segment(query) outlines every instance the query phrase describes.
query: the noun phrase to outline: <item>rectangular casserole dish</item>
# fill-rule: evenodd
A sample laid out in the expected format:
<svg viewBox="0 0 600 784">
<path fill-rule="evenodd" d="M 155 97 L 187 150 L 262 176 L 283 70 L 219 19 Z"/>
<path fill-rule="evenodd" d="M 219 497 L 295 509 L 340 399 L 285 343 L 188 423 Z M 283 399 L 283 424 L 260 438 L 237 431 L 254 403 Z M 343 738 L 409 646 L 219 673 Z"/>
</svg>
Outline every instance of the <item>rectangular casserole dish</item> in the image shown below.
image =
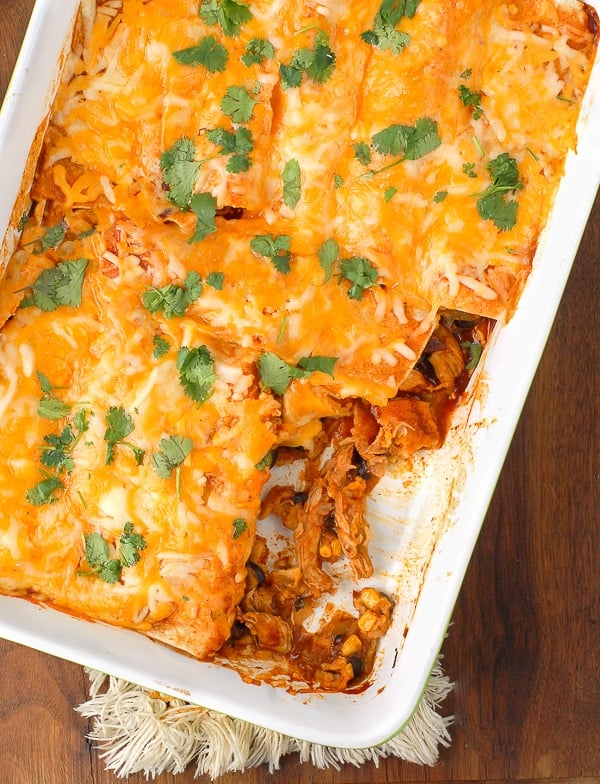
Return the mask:
<svg viewBox="0 0 600 784">
<path fill-rule="evenodd" d="M 401 476 L 390 473 L 376 489 L 368 505 L 373 533 L 371 548 L 379 587 L 396 598 L 393 624 L 383 640 L 369 687 L 356 694 L 292 694 L 269 685 L 255 686 L 241 680 L 238 673 L 219 664 L 199 662 L 132 632 L 78 619 L 52 609 L 14 598 L 0 597 L 0 633 L 3 637 L 284 733 L 327 745 L 358 748 L 374 745 L 395 734 L 408 721 L 418 701 L 441 646 L 463 578 L 527 392 L 547 339 L 600 179 L 600 74 L 596 63 L 580 118 L 578 152 L 569 155 L 565 175 L 539 244 L 533 271 L 511 322 L 496 331 L 450 429 L 444 447 L 415 461 L 414 474 L 408 490 Z M 27 195 L 44 127 L 68 49 L 79 3 L 74 0 L 38 0 L 0 117 L 0 161 L 7 185 L 0 197 L 0 228 L 2 263 L 14 249 L 17 220 L 27 207 Z"/>
</svg>

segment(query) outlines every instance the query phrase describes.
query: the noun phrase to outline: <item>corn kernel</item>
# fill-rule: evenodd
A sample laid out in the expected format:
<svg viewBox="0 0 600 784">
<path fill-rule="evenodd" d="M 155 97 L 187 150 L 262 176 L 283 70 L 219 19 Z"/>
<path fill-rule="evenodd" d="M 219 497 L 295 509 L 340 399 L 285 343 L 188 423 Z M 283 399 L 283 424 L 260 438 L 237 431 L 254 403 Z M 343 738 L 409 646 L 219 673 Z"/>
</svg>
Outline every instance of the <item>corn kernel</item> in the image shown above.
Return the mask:
<svg viewBox="0 0 600 784">
<path fill-rule="evenodd" d="M 375 589 L 371 588 L 364 588 L 360 593 L 360 599 L 368 609 L 373 610 L 378 605 L 381 600 L 381 596 Z"/>
<path fill-rule="evenodd" d="M 358 636 L 352 633 L 343 643 L 341 647 L 340 651 L 343 656 L 347 657 L 351 656 L 361 650 L 362 646 L 362 642 Z"/>
<path fill-rule="evenodd" d="M 322 543 L 319 548 L 319 553 L 322 558 L 327 559 L 332 557 L 332 549 L 330 543 Z"/>
<path fill-rule="evenodd" d="M 370 610 L 366 610 L 359 618 L 357 623 L 360 630 L 364 632 L 370 632 L 377 626 L 379 619 L 378 615 Z"/>
</svg>

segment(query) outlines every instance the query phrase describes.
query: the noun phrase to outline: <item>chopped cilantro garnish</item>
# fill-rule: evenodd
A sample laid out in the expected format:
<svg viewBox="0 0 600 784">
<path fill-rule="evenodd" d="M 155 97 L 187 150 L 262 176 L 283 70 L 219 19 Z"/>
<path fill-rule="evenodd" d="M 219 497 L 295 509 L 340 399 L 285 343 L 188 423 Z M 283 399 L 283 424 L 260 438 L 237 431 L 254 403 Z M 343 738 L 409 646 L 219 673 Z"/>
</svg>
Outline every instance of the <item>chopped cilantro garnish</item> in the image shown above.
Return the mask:
<svg viewBox="0 0 600 784">
<path fill-rule="evenodd" d="M 72 408 L 67 404 L 53 396 L 49 395 L 45 395 L 41 398 L 37 413 L 42 417 L 54 421 L 66 417 Z"/>
<path fill-rule="evenodd" d="M 232 521 L 233 529 L 232 538 L 237 539 L 247 530 L 248 526 L 246 521 L 242 518 L 237 518 Z"/>
<path fill-rule="evenodd" d="M 283 201 L 290 209 L 294 210 L 301 196 L 301 172 L 299 163 L 296 159 L 292 159 L 286 162 L 281 175 L 283 184 Z"/>
<path fill-rule="evenodd" d="M 202 0 L 200 5 L 199 14 L 208 25 L 214 25 L 219 24 L 225 35 L 229 37 L 238 37 L 242 25 L 248 22 L 252 19 L 252 14 L 247 4 L 233 0 Z"/>
<path fill-rule="evenodd" d="M 383 50 L 390 50 L 395 54 L 399 54 L 410 42 L 410 36 L 406 33 L 395 29 L 404 16 L 412 19 L 421 0 L 383 0 L 374 19 L 373 28 L 362 33 L 361 37 L 366 43 Z"/>
<path fill-rule="evenodd" d="M 484 111 L 481 105 L 481 93 L 473 91 L 465 85 L 461 84 L 458 89 L 459 97 L 462 103 L 466 107 L 472 107 L 473 111 L 472 116 L 474 120 L 478 120 L 482 116 Z"/>
<path fill-rule="evenodd" d="M 52 494 L 59 489 L 64 489 L 64 486 L 58 478 L 49 476 L 36 484 L 26 492 L 26 498 L 28 502 L 35 506 L 40 506 L 49 503 L 53 503 L 57 500 Z"/>
<path fill-rule="evenodd" d="M 168 199 L 182 210 L 188 208 L 192 197 L 194 185 L 201 163 L 195 160 L 196 151 L 193 141 L 189 138 L 184 136 L 175 142 L 169 149 L 162 153 L 160 161 L 164 184 L 169 187 L 166 193 Z"/>
<path fill-rule="evenodd" d="M 170 342 L 163 337 L 159 335 L 154 335 L 153 340 L 153 357 L 156 359 L 160 359 L 168 353 L 170 349 Z"/>
<path fill-rule="evenodd" d="M 343 179 L 339 174 L 335 174 L 334 177 L 334 186 L 336 189 L 340 188 L 343 184 Z"/>
<path fill-rule="evenodd" d="M 345 258 L 341 260 L 341 278 L 345 279 L 352 283 L 348 293 L 349 298 L 360 301 L 365 290 L 375 285 L 378 275 L 378 270 L 367 258 L 354 256 L 355 257 Z"/>
<path fill-rule="evenodd" d="M 29 217 L 29 213 L 28 211 L 24 211 L 18 223 L 17 228 L 18 232 L 22 232 L 23 230 L 27 224 Z"/>
<path fill-rule="evenodd" d="M 44 270 L 30 288 L 32 292 L 31 296 L 23 299 L 19 307 L 37 306 L 44 311 L 52 311 L 61 306 L 77 307 L 81 305 L 83 281 L 88 262 L 85 258 L 68 261 L 64 261 L 51 268 Z"/>
<path fill-rule="evenodd" d="M 371 162 L 371 151 L 369 145 L 364 141 L 353 144 L 353 146 L 355 157 L 362 165 L 368 166 Z"/>
<path fill-rule="evenodd" d="M 189 305 L 196 301 L 201 294 L 203 289 L 201 277 L 196 271 L 191 270 L 187 272 L 183 286 L 169 284 L 161 288 L 149 287 L 142 296 L 142 300 L 145 307 L 150 313 L 163 312 L 166 318 L 183 317 Z"/>
<path fill-rule="evenodd" d="M 135 533 L 134 526 L 129 522 L 124 525 L 123 531 L 119 539 L 118 557 L 114 557 L 109 544 L 100 533 L 96 532 L 89 534 L 84 534 L 84 543 L 85 557 L 90 570 L 77 572 L 81 576 L 97 576 L 104 581 L 111 584 L 117 583 L 121 576 L 123 568 L 133 566 L 140 561 L 140 552 L 148 546 L 142 534 Z"/>
<path fill-rule="evenodd" d="M 60 433 L 49 434 L 44 437 L 44 444 L 41 448 L 40 462 L 47 468 L 52 469 L 52 474 L 43 469 L 40 469 L 44 478 L 25 493 L 29 503 L 38 506 L 48 503 L 53 503 L 58 499 L 53 495 L 56 490 L 65 488 L 59 476 L 63 471 L 70 473 L 74 467 L 72 453 L 85 431 L 89 429 L 86 411 L 81 408 L 73 417 L 71 424 L 65 426 Z"/>
<path fill-rule="evenodd" d="M 475 163 L 473 162 L 463 163 L 462 169 L 463 173 L 465 173 L 468 177 L 472 178 L 476 178 L 477 176 L 476 172 L 474 171 L 475 167 Z"/>
<path fill-rule="evenodd" d="M 333 267 L 339 256 L 339 247 L 337 243 L 334 239 L 330 238 L 323 242 L 318 251 L 318 257 L 320 265 L 325 273 L 325 277 L 324 282 L 326 282 L 331 278 Z"/>
<path fill-rule="evenodd" d="M 459 74 L 459 77 L 466 80 L 470 78 L 472 74 L 472 68 L 468 68 Z"/>
<path fill-rule="evenodd" d="M 278 271 L 287 274 L 290 270 L 291 255 L 290 251 L 291 239 L 290 235 L 276 235 L 268 234 L 266 235 L 257 235 L 251 239 L 250 246 L 253 252 L 261 256 L 268 257 Z"/>
<path fill-rule="evenodd" d="M 133 523 L 127 522 L 124 526 L 123 531 L 119 540 L 120 545 L 119 552 L 119 559 L 123 566 L 132 566 L 139 562 L 140 558 L 140 551 L 146 549 L 147 545 L 145 538 L 141 534 L 135 533 Z"/>
<path fill-rule="evenodd" d="M 38 409 L 38 415 L 49 420 L 54 421 L 66 417 L 71 410 L 71 406 L 65 403 L 52 395 L 52 391 L 57 388 L 53 386 L 47 377 L 38 371 L 35 372 L 40 384 L 43 394 Z"/>
<path fill-rule="evenodd" d="M 215 214 L 216 216 L 216 198 L 207 192 L 192 195 L 190 202 L 190 208 L 196 216 L 196 225 L 194 235 L 187 241 L 190 243 L 197 243 L 216 231 Z"/>
<path fill-rule="evenodd" d="M 264 352 L 259 358 L 257 364 L 262 383 L 267 388 L 279 395 L 283 394 L 293 378 L 304 379 L 317 370 L 332 375 L 337 358 L 320 356 L 304 357 L 300 359 L 297 366 L 291 365 L 272 352 Z"/>
<path fill-rule="evenodd" d="M 216 129 L 208 130 L 206 136 L 214 144 L 220 147 L 220 153 L 231 156 L 227 162 L 226 169 L 231 173 L 238 173 L 247 171 L 251 165 L 251 161 L 249 154 L 254 148 L 254 144 L 252 134 L 250 130 L 244 127 L 239 128 L 234 131 L 229 131 L 221 127 L 217 127 Z"/>
<path fill-rule="evenodd" d="M 260 64 L 267 59 L 273 59 L 275 56 L 275 50 L 273 45 L 269 40 L 262 38 L 253 38 L 248 42 L 245 54 L 241 56 L 241 61 L 248 67 L 254 64 Z"/>
<path fill-rule="evenodd" d="M 468 362 L 464 368 L 468 371 L 472 370 L 479 364 L 483 349 L 481 344 L 476 341 L 464 341 L 460 343 L 462 349 L 467 352 L 469 357 Z"/>
<path fill-rule="evenodd" d="M 235 123 L 246 123 L 251 119 L 256 102 L 243 86 L 235 85 L 231 85 L 227 89 L 223 98 L 220 104 L 222 111 Z"/>
<path fill-rule="evenodd" d="M 66 232 L 66 225 L 62 222 L 54 226 L 48 227 L 42 237 L 26 244 L 32 244 L 36 246 L 36 249 L 32 252 L 36 255 L 39 255 L 52 248 L 55 248 L 63 242 Z"/>
<path fill-rule="evenodd" d="M 434 203 L 440 203 L 444 201 L 447 197 L 448 195 L 448 191 L 440 190 L 435 193 L 433 199 Z"/>
<path fill-rule="evenodd" d="M 195 348 L 181 347 L 178 352 L 176 365 L 179 371 L 180 382 L 187 396 L 196 402 L 205 402 L 211 396 L 213 385 L 217 377 L 214 372 L 214 361 L 207 347 L 203 345 Z"/>
<path fill-rule="evenodd" d="M 327 374 L 333 377 L 335 364 L 337 363 L 338 359 L 337 357 L 331 357 L 314 355 L 309 357 L 302 357 L 299 361 L 297 366 L 310 373 L 319 371 Z"/>
<path fill-rule="evenodd" d="M 294 52 L 291 60 L 288 64 L 280 63 L 281 82 L 283 89 L 299 87 L 305 74 L 313 81 L 318 84 L 322 84 L 330 78 L 335 68 L 336 56 L 329 44 L 329 37 L 326 32 L 319 30 L 316 35 L 313 49 L 304 47 Z"/>
<path fill-rule="evenodd" d="M 389 126 L 373 135 L 372 140 L 373 147 L 382 155 L 401 156 L 377 170 L 370 170 L 362 177 L 371 177 L 378 173 L 391 168 L 407 160 L 416 160 L 428 154 L 440 146 L 441 141 L 435 121 L 427 117 L 417 119 L 414 126 L 395 124 Z"/>
<path fill-rule="evenodd" d="M 275 461 L 275 450 L 271 450 L 265 454 L 265 455 L 255 466 L 256 470 L 262 471 L 271 468 Z"/>
<path fill-rule="evenodd" d="M 179 64 L 191 66 L 203 66 L 210 72 L 221 72 L 225 71 L 228 59 L 228 54 L 227 50 L 213 35 L 203 37 L 197 45 L 173 52 L 173 57 Z"/>
<path fill-rule="evenodd" d="M 394 186 L 389 186 L 384 192 L 384 198 L 385 202 L 389 202 L 397 192 L 398 188 Z"/>
<path fill-rule="evenodd" d="M 127 447 L 133 452 L 137 466 L 142 464 L 145 454 L 145 450 L 135 446 L 124 439 L 134 431 L 134 425 L 132 417 L 121 407 L 111 406 L 106 413 L 106 421 L 107 427 L 103 438 L 107 442 L 105 463 L 108 465 L 114 462 L 116 446 L 119 445 Z"/>
<path fill-rule="evenodd" d="M 208 274 L 206 278 L 206 284 L 210 286 L 214 289 L 219 291 L 223 289 L 224 280 L 225 276 L 223 272 L 217 271 L 213 271 Z"/>
<path fill-rule="evenodd" d="M 169 479 L 174 468 L 176 472 L 176 486 L 178 498 L 180 495 L 180 471 L 181 465 L 194 446 L 191 438 L 176 435 L 163 438 L 159 443 L 159 451 L 152 455 L 152 464 L 154 469 L 158 476 L 164 479 Z"/>
<path fill-rule="evenodd" d="M 506 196 L 510 192 L 514 193 L 524 187 L 520 180 L 516 160 L 507 153 L 502 153 L 487 164 L 486 169 L 492 178 L 492 182 L 485 191 L 475 195 L 479 197 L 477 201 L 477 209 L 481 217 L 486 220 L 492 220 L 497 228 L 501 231 L 507 231 L 515 226 L 518 204 L 515 198 L 507 200 Z"/>
</svg>

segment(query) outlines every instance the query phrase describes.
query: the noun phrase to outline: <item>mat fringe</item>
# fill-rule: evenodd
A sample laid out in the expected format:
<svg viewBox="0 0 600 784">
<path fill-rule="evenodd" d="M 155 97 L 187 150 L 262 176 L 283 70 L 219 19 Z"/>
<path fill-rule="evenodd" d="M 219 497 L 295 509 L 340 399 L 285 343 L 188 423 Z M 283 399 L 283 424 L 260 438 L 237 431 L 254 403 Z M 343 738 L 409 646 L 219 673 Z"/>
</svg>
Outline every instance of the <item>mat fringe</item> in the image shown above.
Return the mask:
<svg viewBox="0 0 600 784">
<path fill-rule="evenodd" d="M 431 675 L 418 707 L 408 723 L 396 736 L 377 746 L 360 750 L 329 747 L 292 738 L 213 711 L 191 705 L 180 699 L 170 698 L 117 678 L 92 670 L 86 670 L 90 680 L 89 699 L 75 709 L 84 717 L 93 721 L 88 738 L 95 744 L 106 767 L 121 778 L 140 771 L 150 780 L 163 773 L 179 774 L 195 763 L 195 777 L 209 775 L 213 780 L 224 774 L 266 765 L 271 773 L 279 768 L 282 757 L 294 753 L 299 753 L 299 761 L 323 769 L 349 764 L 357 767 L 369 761 L 378 767 L 380 761 L 391 755 L 421 765 L 434 765 L 438 760 L 440 746 L 448 747 L 450 743 L 449 729 L 453 716 L 442 717 L 437 710 L 453 687 L 438 661 Z"/>
</svg>

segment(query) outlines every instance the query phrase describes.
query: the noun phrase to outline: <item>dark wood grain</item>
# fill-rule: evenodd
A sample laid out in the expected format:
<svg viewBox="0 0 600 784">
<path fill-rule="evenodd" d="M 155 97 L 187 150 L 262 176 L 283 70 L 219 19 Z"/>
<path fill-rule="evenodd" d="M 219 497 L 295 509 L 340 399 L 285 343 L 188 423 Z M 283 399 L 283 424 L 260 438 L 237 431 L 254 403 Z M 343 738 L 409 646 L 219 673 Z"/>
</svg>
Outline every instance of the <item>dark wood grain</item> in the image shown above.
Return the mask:
<svg viewBox="0 0 600 784">
<path fill-rule="evenodd" d="M 310 781 L 316 784 L 346 784 L 432 782 L 440 784 L 486 782 L 597 784 L 600 780 L 600 584 L 599 576 L 600 518 L 600 199 L 595 206 L 559 313 L 534 382 L 454 612 L 453 623 L 444 650 L 446 671 L 457 684 L 444 709 L 455 714 L 452 748 L 442 752 L 440 765 L 430 770 L 392 760 L 380 765 L 318 772 L 289 759 L 272 777 L 265 769 L 222 777 L 221 784 L 293 784 Z M 0 640 L 0 781 L 9 784 L 111 784 L 120 780 L 107 771 L 85 739 L 87 725 L 73 709 L 86 698 L 86 681 L 81 667 Z M 33 4 L 33 0 L 0 0 L 0 96 L 4 92 Z M 179 776 L 164 775 L 155 780 L 160 784 L 184 784 L 193 780 L 193 770 Z M 141 774 L 129 778 L 131 784 L 146 782 Z"/>
</svg>

